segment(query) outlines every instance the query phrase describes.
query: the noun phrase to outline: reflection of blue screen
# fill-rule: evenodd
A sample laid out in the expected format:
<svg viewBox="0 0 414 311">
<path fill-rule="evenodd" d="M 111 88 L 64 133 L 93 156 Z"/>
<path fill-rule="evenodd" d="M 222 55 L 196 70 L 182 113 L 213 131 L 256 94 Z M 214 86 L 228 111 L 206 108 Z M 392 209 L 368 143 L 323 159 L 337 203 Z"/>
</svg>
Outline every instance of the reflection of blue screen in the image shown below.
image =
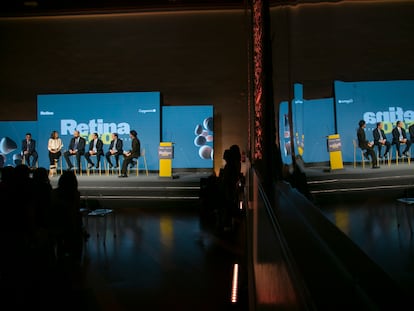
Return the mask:
<svg viewBox="0 0 414 311">
<path fill-rule="evenodd" d="M 293 144 L 296 156 L 302 156 L 304 163 L 324 162 L 329 160 L 329 156 L 326 145 L 328 135 L 334 134 L 334 122 L 333 99 L 329 98 L 310 100 L 299 99 L 300 91 L 297 96 L 295 92 L 295 99 L 292 104 L 293 131 Z M 279 106 L 279 130 L 282 159 L 285 164 L 292 164 L 291 151 L 291 143 L 288 112 L 288 102 L 282 102 Z"/>
<path fill-rule="evenodd" d="M 288 164 L 292 164 L 291 151 L 291 140 L 290 136 L 289 115 L 289 111 L 288 102 L 282 102 L 279 106 L 279 117 L 280 115 L 279 124 L 279 132 L 280 142 L 281 156 L 283 163 Z"/>
<path fill-rule="evenodd" d="M 301 97 L 301 89 L 295 84 L 295 99 L 292 103 L 292 115 L 295 155 L 300 155 L 299 147 L 303 147 L 303 159 L 305 163 L 313 163 L 329 161 L 329 154 L 326 143 L 326 136 L 333 134 L 340 134 L 342 156 L 343 162 L 353 162 L 353 144 L 352 140 L 356 138 L 358 123 L 362 119 L 366 121 L 366 136 L 368 140 L 373 141 L 372 130 L 376 127 L 376 123 L 380 121 L 384 123 L 384 130 L 388 140 L 392 139 L 391 132 L 398 120 L 402 121 L 405 128 L 414 123 L 414 111 L 412 107 L 412 98 L 414 98 L 414 80 L 405 81 L 386 81 L 348 82 L 334 81 L 335 103 L 332 98 L 305 100 Z M 283 162 L 290 165 L 291 161 L 288 149 L 284 147 L 289 144 L 288 103 L 283 101 L 279 107 L 279 130 L 281 151 Z M 337 132 L 335 133 L 335 120 Z"/>
<path fill-rule="evenodd" d="M 295 146 L 296 154 L 299 154 L 298 145 L 303 148 L 303 154 L 302 156 L 305 163 L 324 162 L 329 160 L 329 154 L 327 150 L 327 136 L 334 134 L 334 107 L 332 98 L 326 98 L 322 99 L 308 100 L 299 101 L 298 104 L 304 106 L 298 111 L 302 111 L 302 127 L 299 122 L 295 127 Z"/>
<path fill-rule="evenodd" d="M 412 100 L 414 97 L 414 81 L 398 81 L 356 82 L 345 82 L 335 81 L 335 89 L 338 133 L 341 135 L 342 144 L 343 160 L 347 162 L 353 161 L 353 145 L 352 140 L 356 138 L 356 133 L 358 126 L 358 122 L 362 119 L 366 121 L 366 134 L 367 140 L 373 140 L 372 130 L 376 127 L 376 122 L 380 121 L 384 123 L 384 130 L 387 137 L 391 142 L 391 132 L 397 120 L 403 121 L 406 130 L 410 124 L 414 122 L 414 114 Z"/>
<path fill-rule="evenodd" d="M 213 168 L 213 106 L 167 106 L 162 108 L 162 142 L 174 142 L 174 157 L 172 162 L 173 168 Z"/>
</svg>

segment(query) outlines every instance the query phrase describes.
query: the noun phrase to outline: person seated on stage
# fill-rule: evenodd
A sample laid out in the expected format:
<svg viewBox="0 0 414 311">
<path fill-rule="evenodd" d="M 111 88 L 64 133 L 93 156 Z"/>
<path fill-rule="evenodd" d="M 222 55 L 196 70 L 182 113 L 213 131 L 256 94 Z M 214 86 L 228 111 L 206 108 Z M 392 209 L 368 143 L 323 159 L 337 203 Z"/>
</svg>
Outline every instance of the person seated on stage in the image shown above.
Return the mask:
<svg viewBox="0 0 414 311">
<path fill-rule="evenodd" d="M 85 157 L 88 163 L 88 168 L 91 168 L 95 166 L 98 170 L 99 169 L 101 156 L 103 156 L 104 155 L 103 150 L 103 143 L 101 139 L 99 137 L 98 133 L 93 133 L 93 138 L 89 143 L 89 150 L 86 154 L 85 152 Z M 92 161 L 90 157 L 92 156 L 96 156 L 96 166 Z"/>
<path fill-rule="evenodd" d="M 111 156 L 115 156 L 115 168 L 119 168 L 119 156 L 123 154 L 123 143 L 122 139 L 119 138 L 117 133 L 112 133 L 112 139 L 110 143 L 109 149 L 105 155 L 107 161 L 109 165 L 109 169 L 110 168 L 114 167 L 111 161 Z"/>
<path fill-rule="evenodd" d="M 389 153 L 389 149 L 390 151 L 391 144 L 387 139 L 385 133 L 383 129 L 383 123 L 381 122 L 377 122 L 377 126 L 373 131 L 374 145 L 376 145 L 378 149 L 378 154 L 380 159 L 387 156 Z M 383 146 L 385 146 L 385 150 L 384 155 L 380 154 Z"/>
<path fill-rule="evenodd" d="M 134 159 L 137 159 L 140 155 L 140 141 L 137 137 L 137 133 L 135 130 L 131 130 L 130 133 L 131 143 L 132 149 L 129 151 L 124 151 L 123 156 L 125 157 L 124 158 L 121 171 L 121 175 L 118 176 L 120 177 L 128 177 L 127 174 L 127 169 L 129 164 L 133 164 Z"/>
<path fill-rule="evenodd" d="M 85 150 L 86 140 L 82 137 L 80 136 L 80 132 L 77 130 L 75 130 L 72 138 L 71 139 L 68 150 L 64 152 L 64 157 L 66 161 L 68 168 L 68 170 L 73 170 L 73 165 L 70 159 L 70 156 L 76 156 L 77 166 L 79 172 L 81 169 L 81 161 L 80 159 L 83 154 L 84 156 Z"/>
<path fill-rule="evenodd" d="M 63 148 L 63 144 L 61 138 L 59 138 L 59 133 L 56 131 L 52 131 L 52 132 L 48 141 L 48 145 L 50 168 L 50 174 L 52 175 L 56 172 L 57 166 L 57 161 L 58 163 L 60 156 L 61 158 L 61 149 Z"/>
<path fill-rule="evenodd" d="M 408 130 L 410 135 L 410 139 L 411 143 L 414 143 L 414 123 L 413 123 L 409 126 Z"/>
<path fill-rule="evenodd" d="M 31 133 L 26 133 L 26 137 L 25 138 L 22 142 L 22 146 L 21 153 L 25 161 L 25 163 L 28 167 L 33 168 L 34 168 L 38 159 L 38 154 L 36 150 L 36 142 L 32 137 Z"/>
<path fill-rule="evenodd" d="M 402 126 L 402 121 L 398 121 L 396 122 L 396 126 L 392 131 L 392 138 L 393 136 L 392 143 L 396 145 L 397 153 L 398 157 L 408 157 L 409 155 L 408 153 L 410 149 L 411 143 L 411 141 L 407 139 L 406 131 L 405 130 Z M 403 152 L 401 154 L 401 152 L 400 148 L 401 144 L 405 144 L 405 147 Z"/>
<path fill-rule="evenodd" d="M 370 156 L 372 163 L 372 168 L 375 169 L 380 167 L 377 164 L 377 157 L 375 151 L 373 150 L 374 142 L 370 142 L 366 139 L 365 130 L 366 126 L 366 122 L 364 120 L 360 120 L 359 123 L 359 127 L 357 131 L 358 146 L 362 149 L 360 150 L 365 150 L 364 154 L 365 158 L 369 159 Z"/>
</svg>

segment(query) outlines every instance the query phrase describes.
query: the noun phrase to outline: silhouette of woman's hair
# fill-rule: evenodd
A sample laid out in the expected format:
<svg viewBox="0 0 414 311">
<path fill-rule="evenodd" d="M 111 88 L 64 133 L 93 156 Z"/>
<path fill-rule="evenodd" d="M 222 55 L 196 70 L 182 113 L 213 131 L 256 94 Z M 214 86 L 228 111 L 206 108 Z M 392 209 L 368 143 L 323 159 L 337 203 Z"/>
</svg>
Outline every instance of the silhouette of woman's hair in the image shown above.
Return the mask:
<svg viewBox="0 0 414 311">
<path fill-rule="evenodd" d="M 58 181 L 58 188 L 66 192 L 71 193 L 75 192 L 78 188 L 78 183 L 77 178 L 74 172 L 70 171 L 64 171 L 60 177 Z"/>
</svg>

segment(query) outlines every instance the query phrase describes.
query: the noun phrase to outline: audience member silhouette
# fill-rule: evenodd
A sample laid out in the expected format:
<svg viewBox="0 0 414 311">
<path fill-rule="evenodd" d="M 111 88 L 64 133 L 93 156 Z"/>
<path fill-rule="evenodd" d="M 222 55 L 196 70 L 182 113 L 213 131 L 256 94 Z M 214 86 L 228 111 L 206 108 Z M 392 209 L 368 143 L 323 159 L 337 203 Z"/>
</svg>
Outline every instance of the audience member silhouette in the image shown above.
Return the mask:
<svg viewBox="0 0 414 311">
<path fill-rule="evenodd" d="M 235 166 L 236 166 L 235 169 L 240 175 L 241 169 L 241 156 L 240 147 L 237 145 L 235 144 L 231 146 L 230 147 L 232 161 Z"/>
<path fill-rule="evenodd" d="M 60 177 L 58 181 L 58 187 L 52 190 L 51 195 L 51 218 L 50 223 L 52 228 L 56 251 L 56 255 L 58 263 L 62 263 L 68 260 L 72 263 L 79 264 L 81 259 L 83 242 L 82 229 L 82 217 L 80 211 L 80 193 L 78 189 L 78 183 L 76 175 L 71 171 L 65 171 Z"/>
<path fill-rule="evenodd" d="M 223 158 L 226 162 L 223 169 L 220 171 L 219 180 L 219 189 L 221 198 L 220 226 L 225 230 L 231 229 L 232 225 L 232 219 L 238 209 L 239 185 L 241 165 L 241 156 L 239 147 L 236 145 L 232 145 L 230 149 L 226 149 L 223 154 Z"/>
<path fill-rule="evenodd" d="M 50 210 L 50 203 L 52 187 L 48 174 L 48 170 L 44 167 L 40 167 L 33 171 L 33 180 L 35 192 L 35 210 L 34 208 L 35 216 L 35 221 L 36 227 L 41 228 L 48 228 L 48 221 L 47 217 Z"/>
<path fill-rule="evenodd" d="M 74 281 L 79 267 L 83 243 L 82 219 L 79 212 L 80 200 L 80 194 L 75 173 L 70 171 L 65 172 L 58 181 L 58 187 L 53 190 L 48 177 L 48 170 L 44 168 L 37 168 L 32 170 L 27 166 L 22 164 L 15 167 L 9 166 L 1 168 L 0 194 L 2 198 L 2 217 L 0 217 L 0 241 L 3 253 L 0 257 L 0 283 L 5 298 L 17 308 L 30 309 L 55 309 L 57 302 L 64 300 L 70 302 L 73 292 Z"/>
<path fill-rule="evenodd" d="M 35 231 L 35 226 L 33 209 L 34 191 L 32 180 L 30 175 L 31 171 L 28 166 L 21 164 L 12 169 L 6 169 L 2 175 L 2 214 L 0 222 L 1 231 L 0 240 L 2 251 L 0 265 L 1 269 L 0 274 L 1 276 L 0 280 L 7 288 L 11 296 L 17 297 L 18 295 L 25 296 L 32 290 L 34 282 L 34 267 L 32 259 Z M 2 292 L 4 293 L 3 287 Z"/>
</svg>

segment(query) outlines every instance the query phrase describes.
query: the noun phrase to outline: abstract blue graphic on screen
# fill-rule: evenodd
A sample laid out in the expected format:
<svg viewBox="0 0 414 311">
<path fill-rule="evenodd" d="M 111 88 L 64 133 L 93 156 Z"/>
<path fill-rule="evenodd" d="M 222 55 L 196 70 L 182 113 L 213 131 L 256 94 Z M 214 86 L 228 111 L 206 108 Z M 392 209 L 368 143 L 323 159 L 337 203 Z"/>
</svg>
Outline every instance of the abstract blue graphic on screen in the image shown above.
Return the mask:
<svg viewBox="0 0 414 311">
<path fill-rule="evenodd" d="M 33 138 L 36 142 L 38 144 L 37 140 L 37 122 L 33 121 L 8 121 L 6 122 L 0 122 L 0 167 L 9 166 L 14 166 L 20 164 L 22 160 L 22 142 L 25 138 L 26 133 L 31 133 Z M 37 144 L 37 149 L 39 149 Z"/>
<path fill-rule="evenodd" d="M 213 168 L 214 149 L 213 138 L 213 106 L 208 105 L 204 106 L 166 106 L 162 108 L 162 142 L 172 142 L 174 147 L 174 157 L 172 161 L 173 168 Z"/>
</svg>

